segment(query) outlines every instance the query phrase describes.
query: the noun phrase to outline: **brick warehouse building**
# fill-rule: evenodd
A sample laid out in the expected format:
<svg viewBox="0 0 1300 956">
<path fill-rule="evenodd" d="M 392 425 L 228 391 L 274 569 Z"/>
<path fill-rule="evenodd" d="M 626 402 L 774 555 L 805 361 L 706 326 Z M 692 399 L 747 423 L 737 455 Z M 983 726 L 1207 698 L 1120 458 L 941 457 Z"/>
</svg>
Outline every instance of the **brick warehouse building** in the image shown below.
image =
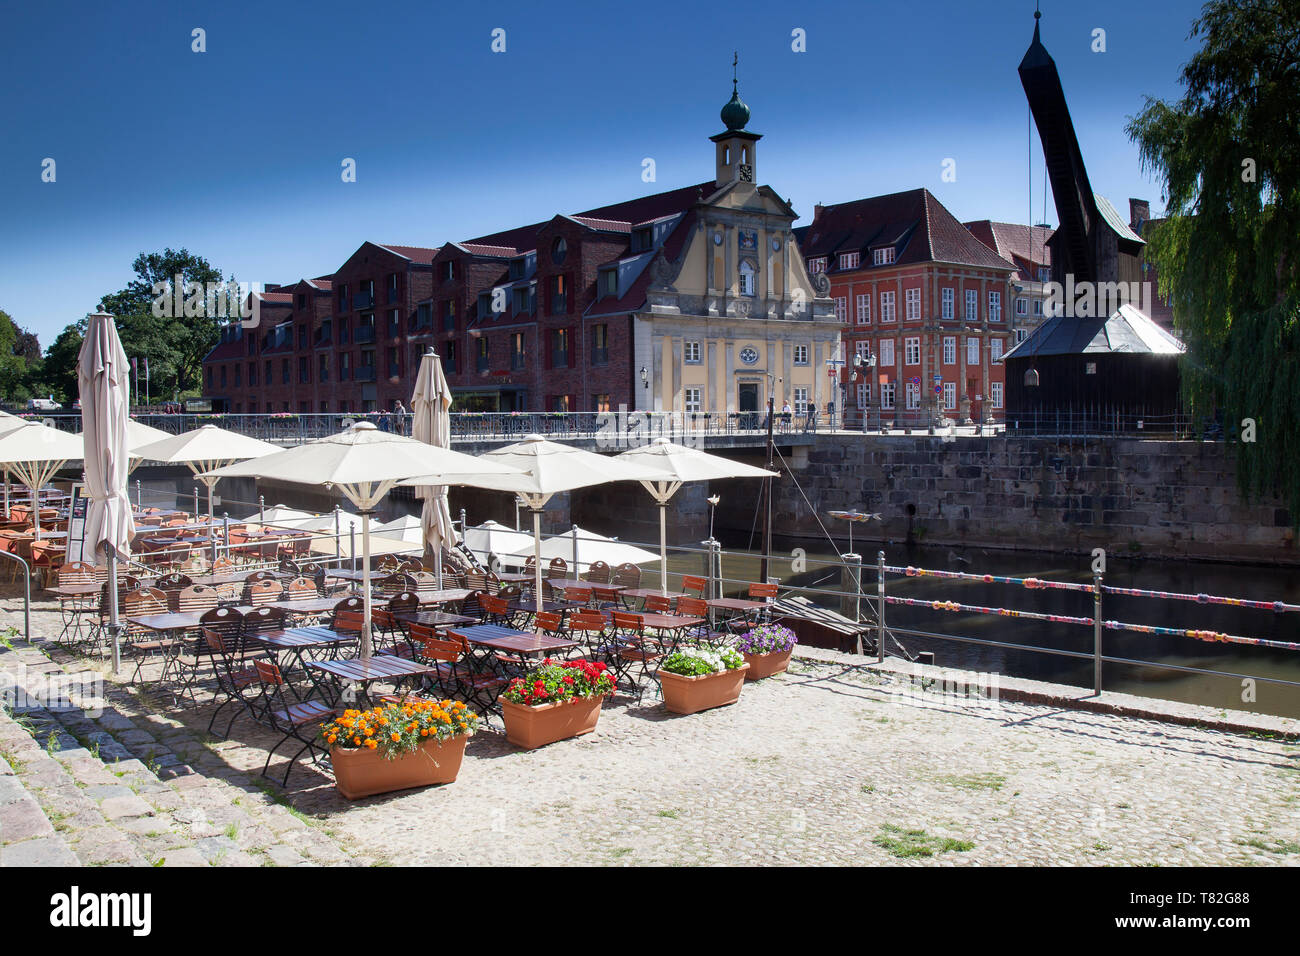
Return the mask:
<svg viewBox="0 0 1300 956">
<path fill-rule="evenodd" d="M 926 188 L 816 208 L 812 224 L 796 230 L 809 270 L 829 277 L 836 312 L 843 325 L 845 352 L 840 378 L 848 402 L 848 422 L 875 421 L 922 428 L 946 418 L 961 422 L 994 421 L 1003 415 L 1004 381 L 1000 357 L 1013 345 L 1017 318 L 1007 307 L 1014 300 L 1016 267 L 974 236 Z M 854 378 L 854 356 L 876 357 L 877 366 Z"/>
<path fill-rule="evenodd" d="M 235 412 L 360 412 L 408 402 L 420 356 L 431 346 L 440 354 L 459 410 L 601 411 L 626 407 L 683 411 L 745 411 L 788 400 L 798 407 L 835 400 L 819 369 L 839 353 L 839 328 L 829 299 L 815 289 L 793 237 L 794 211 L 769 187 L 755 185 L 758 134 L 745 129 L 750 114 L 733 85 L 732 98 L 721 111 L 726 130 L 713 136 L 715 180 L 434 248 L 365 243 L 333 275 L 267 288 L 259 330 L 232 325 L 205 360 L 204 391 L 216 410 Z"/>
</svg>

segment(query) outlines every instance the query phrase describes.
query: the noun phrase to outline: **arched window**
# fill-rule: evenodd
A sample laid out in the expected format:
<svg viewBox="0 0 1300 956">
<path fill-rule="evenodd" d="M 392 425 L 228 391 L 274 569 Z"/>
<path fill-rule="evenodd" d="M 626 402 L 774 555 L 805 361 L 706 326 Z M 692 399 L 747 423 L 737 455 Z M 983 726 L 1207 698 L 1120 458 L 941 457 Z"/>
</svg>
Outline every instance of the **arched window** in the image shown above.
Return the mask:
<svg viewBox="0 0 1300 956">
<path fill-rule="evenodd" d="M 749 162 L 748 153 L 748 146 L 742 146 L 741 159 L 741 164 L 746 164 Z"/>
<path fill-rule="evenodd" d="M 753 264 L 747 260 L 742 260 L 739 267 L 740 285 L 740 294 L 746 296 L 754 296 L 756 293 L 756 270 Z"/>
</svg>

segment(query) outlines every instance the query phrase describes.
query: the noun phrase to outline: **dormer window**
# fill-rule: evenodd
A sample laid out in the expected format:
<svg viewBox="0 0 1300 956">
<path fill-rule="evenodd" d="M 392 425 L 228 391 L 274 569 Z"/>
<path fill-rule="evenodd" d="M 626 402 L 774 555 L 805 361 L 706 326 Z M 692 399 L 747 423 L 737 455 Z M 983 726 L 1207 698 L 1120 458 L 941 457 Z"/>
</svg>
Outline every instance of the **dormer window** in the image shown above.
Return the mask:
<svg viewBox="0 0 1300 956">
<path fill-rule="evenodd" d="M 632 235 L 632 240 L 631 247 L 633 252 L 640 252 L 645 251 L 651 248 L 653 244 L 653 230 L 649 227 L 643 227 L 635 230 Z"/>
<path fill-rule="evenodd" d="M 753 297 L 756 293 L 756 270 L 753 264 L 746 260 L 742 260 L 739 267 L 740 289 L 740 294 L 744 296 Z"/>
<path fill-rule="evenodd" d="M 886 246 L 872 250 L 873 262 L 873 266 L 879 266 L 895 263 L 896 252 L 894 246 Z"/>
<path fill-rule="evenodd" d="M 603 298 L 607 296 L 616 297 L 618 293 L 618 276 L 617 269 L 609 268 L 601 271 L 599 277 L 598 297 Z"/>
<path fill-rule="evenodd" d="M 521 257 L 510 260 L 509 265 L 509 279 L 516 280 L 522 278 L 525 272 L 525 257 Z"/>
<path fill-rule="evenodd" d="M 443 264 L 442 270 L 442 275 L 443 281 L 454 281 L 456 277 L 455 261 L 448 261 Z"/>
<path fill-rule="evenodd" d="M 826 270 L 827 261 L 826 257 L 819 257 L 808 260 L 808 270 L 810 274 L 815 274 L 824 273 Z"/>
<path fill-rule="evenodd" d="M 860 252 L 841 253 L 839 257 L 839 270 L 846 270 L 857 269 L 860 264 Z"/>
</svg>

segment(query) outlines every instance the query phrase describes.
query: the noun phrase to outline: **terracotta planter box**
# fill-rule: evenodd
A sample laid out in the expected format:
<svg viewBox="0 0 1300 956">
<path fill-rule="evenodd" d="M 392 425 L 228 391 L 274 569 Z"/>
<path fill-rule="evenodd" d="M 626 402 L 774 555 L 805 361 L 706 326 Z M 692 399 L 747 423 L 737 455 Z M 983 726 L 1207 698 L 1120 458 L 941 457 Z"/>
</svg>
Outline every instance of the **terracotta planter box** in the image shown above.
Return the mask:
<svg viewBox="0 0 1300 956">
<path fill-rule="evenodd" d="M 734 703 L 738 700 L 750 665 L 744 664 L 740 668 L 704 676 L 690 677 L 659 670 L 659 676 L 665 706 L 668 711 L 684 715 Z"/>
<path fill-rule="evenodd" d="M 764 654 L 755 654 L 741 653 L 749 667 L 745 676 L 746 680 L 754 681 L 766 678 L 786 671 L 790 660 L 793 647 L 782 651 L 772 652 Z"/>
<path fill-rule="evenodd" d="M 505 700 L 501 701 L 507 738 L 511 743 L 526 749 L 534 749 L 564 739 L 590 733 L 596 728 L 604 700 L 602 696 L 534 706 L 529 706 Z"/>
<path fill-rule="evenodd" d="M 426 741 L 415 752 L 390 760 L 375 751 L 331 748 L 331 760 L 339 793 L 351 800 L 382 793 L 451 782 L 456 779 L 464 757 L 468 736 L 462 735 L 442 742 Z"/>
</svg>

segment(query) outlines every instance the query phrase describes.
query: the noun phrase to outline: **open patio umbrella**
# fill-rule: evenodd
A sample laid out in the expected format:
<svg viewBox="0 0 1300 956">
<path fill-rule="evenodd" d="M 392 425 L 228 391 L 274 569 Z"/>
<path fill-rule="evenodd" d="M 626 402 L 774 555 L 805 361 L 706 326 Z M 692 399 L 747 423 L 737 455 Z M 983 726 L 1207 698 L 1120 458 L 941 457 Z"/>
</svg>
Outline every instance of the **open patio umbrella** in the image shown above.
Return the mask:
<svg viewBox="0 0 1300 956">
<path fill-rule="evenodd" d="M 533 546 L 533 535 L 510 528 L 494 521 L 490 520 L 479 525 L 465 529 L 463 536 L 463 542 L 484 567 L 490 567 L 492 557 L 510 555 Z"/>
<path fill-rule="evenodd" d="M 112 667 L 115 674 L 120 668 L 120 637 L 117 617 L 118 603 L 117 555 L 130 555 L 130 543 L 135 533 L 131 504 L 127 492 L 129 453 L 128 416 L 130 367 L 111 314 L 100 312 L 90 315 L 77 366 L 79 393 L 82 407 L 84 476 L 88 497 L 83 536 L 83 554 L 94 555 L 101 550 L 105 553 L 109 594 L 109 628 L 112 640 Z"/>
<path fill-rule="evenodd" d="M 172 437 L 171 433 L 144 424 L 128 417 L 126 424 L 126 446 L 128 458 L 128 474 L 136 468 L 144 459 L 134 453 L 135 448 L 154 443 Z M 82 415 L 83 431 L 81 435 L 85 435 L 87 416 L 84 409 L 86 404 L 83 399 L 83 411 Z"/>
<path fill-rule="evenodd" d="M 132 449 L 132 454 L 145 459 L 162 463 L 185 463 L 207 488 L 208 496 L 209 519 L 213 518 L 213 491 L 218 479 L 212 476 L 212 471 L 232 462 L 257 458 L 281 451 L 277 446 L 208 424 L 192 430 Z"/>
<path fill-rule="evenodd" d="M 559 557 L 571 562 L 576 573 L 586 569 L 594 562 L 601 561 L 613 567 L 623 563 L 640 564 L 660 560 L 658 555 L 630 544 L 575 526 L 568 532 L 544 539 L 540 552 L 540 557 L 548 560 Z M 511 553 L 511 557 L 524 557 L 535 552 L 531 540 L 528 545 Z"/>
<path fill-rule="evenodd" d="M 542 544 L 540 517 L 547 501 L 558 492 L 620 480 L 669 480 L 670 476 L 657 469 L 625 462 L 545 439 L 538 435 L 530 435 L 522 441 L 484 453 L 478 460 L 508 465 L 522 473 L 474 482 L 476 487 L 512 492 L 533 512 L 535 569 L 535 598 L 537 611 L 543 608 L 541 552 Z M 427 482 L 406 481 L 401 484 L 418 484 Z"/>
<path fill-rule="evenodd" d="M 9 431 L 26 423 L 24 420 L 7 412 L 0 411 L 0 434 Z M 9 491 L 9 470 L 7 466 L 3 468 L 4 492 L 4 520 L 8 520 L 10 508 Z"/>
<path fill-rule="evenodd" d="M 668 501 L 684 482 L 732 478 L 763 478 L 776 476 L 777 473 L 671 442 L 665 438 L 659 438 L 647 445 L 631 449 L 615 457 L 620 461 L 655 468 L 670 475 L 667 479 L 641 481 L 643 485 L 656 500 L 660 511 L 661 590 L 667 592 L 666 527 L 666 509 Z"/>
<path fill-rule="evenodd" d="M 405 515 L 392 521 L 374 525 L 372 529 L 373 534 L 391 540 L 412 543 L 422 543 L 425 539 L 425 530 L 422 518 L 410 515 Z"/>
<path fill-rule="evenodd" d="M 449 410 L 452 403 L 451 392 L 437 354 L 431 348 L 422 358 L 412 397 L 412 437 L 441 448 L 450 448 L 450 425 Z M 417 486 L 415 494 L 424 501 L 421 517 L 426 547 L 435 557 L 438 587 L 442 588 L 442 549 L 446 541 L 455 539 L 445 486 L 435 485 Z"/>
<path fill-rule="evenodd" d="M 362 518 L 362 557 L 363 619 L 361 655 L 364 660 L 371 656 L 370 515 L 377 504 L 398 481 L 419 476 L 426 478 L 421 484 L 479 484 L 480 480 L 502 479 L 517 473 L 507 465 L 436 447 L 414 439 L 377 429 L 372 422 L 360 422 L 337 434 L 209 472 L 210 477 L 259 477 L 339 489 L 357 508 Z"/>
<path fill-rule="evenodd" d="M 39 536 L 40 490 L 68 460 L 80 460 L 84 452 L 83 443 L 78 436 L 36 422 L 27 422 L 20 426 L 0 434 L 0 465 L 18 477 L 31 493 L 34 531 Z"/>
</svg>

